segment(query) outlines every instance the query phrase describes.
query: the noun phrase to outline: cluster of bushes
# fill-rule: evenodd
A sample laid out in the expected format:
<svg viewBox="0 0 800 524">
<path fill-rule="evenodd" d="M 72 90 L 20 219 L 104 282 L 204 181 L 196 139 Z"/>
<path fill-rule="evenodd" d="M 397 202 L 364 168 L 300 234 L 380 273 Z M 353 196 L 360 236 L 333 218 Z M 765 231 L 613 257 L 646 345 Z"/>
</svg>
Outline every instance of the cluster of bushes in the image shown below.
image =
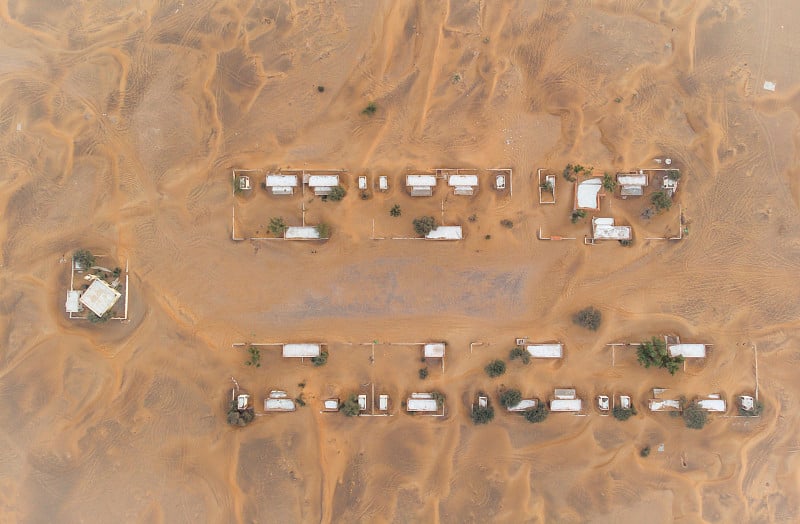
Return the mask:
<svg viewBox="0 0 800 524">
<path fill-rule="evenodd" d="M 247 425 L 254 420 L 255 416 L 254 408 L 252 406 L 242 410 L 237 410 L 237 400 L 232 400 L 229 405 L 226 418 L 229 425 L 233 425 L 243 427 Z"/>
<path fill-rule="evenodd" d="M 494 419 L 494 409 L 490 402 L 487 402 L 487 406 L 481 406 L 477 405 L 473 406 L 473 409 L 471 415 L 472 420 L 475 425 L 487 424 L 489 422 Z M 478 394 L 482 396 L 484 395 L 482 392 Z"/>
<path fill-rule="evenodd" d="M 504 374 L 506 370 L 506 365 L 504 361 L 497 359 L 487 364 L 484 369 L 488 376 L 494 378 L 500 376 Z"/>
<path fill-rule="evenodd" d="M 516 346 L 510 350 L 509 359 L 513 361 L 513 360 L 520 359 L 523 364 L 529 364 L 531 359 L 530 353 L 526 350 L 520 346 Z"/>
<path fill-rule="evenodd" d="M 672 204 L 672 200 L 670 196 L 667 192 L 662 190 L 655 192 L 651 195 L 651 202 L 658 212 L 662 211 L 669 210 Z"/>
<path fill-rule="evenodd" d="M 340 185 L 336 185 L 338 186 L 332 188 L 327 198 L 332 201 L 340 201 L 346 196 L 346 192 L 345 188 Z"/>
<path fill-rule="evenodd" d="M 577 210 L 573 210 L 571 214 L 571 222 L 574 224 L 578 222 L 580 220 L 586 217 L 586 213 L 584 210 L 578 209 Z"/>
<path fill-rule="evenodd" d="M 630 408 L 624 408 L 620 406 L 615 406 L 612 411 L 612 414 L 617 420 L 624 421 L 637 414 L 635 407 L 632 404 Z"/>
<path fill-rule="evenodd" d="M 686 427 L 693 429 L 702 429 L 708 421 L 708 416 L 706 411 L 700 407 L 697 402 L 693 402 L 684 407 L 682 414 Z"/>
<path fill-rule="evenodd" d="M 589 306 L 577 312 L 573 316 L 573 322 L 578 325 L 590 330 L 595 331 L 600 327 L 602 320 L 602 312 L 592 306 Z"/>
<path fill-rule="evenodd" d="M 437 228 L 437 223 L 434 217 L 430 216 L 423 216 L 414 219 L 413 222 L 414 229 L 416 234 L 422 237 L 424 237 L 433 230 Z"/>
<path fill-rule="evenodd" d="M 328 351 L 322 351 L 319 356 L 312 357 L 310 359 L 314 366 L 319 367 L 325 365 L 327 362 L 329 354 Z"/>
<path fill-rule="evenodd" d="M 651 340 L 642 342 L 637 350 L 637 359 L 641 365 L 646 368 L 653 367 L 666 368 L 672 376 L 679 370 L 684 360 L 683 356 L 679 356 L 673 357 L 669 356 L 665 340 L 658 337 L 652 337 Z"/>
<path fill-rule="evenodd" d="M 260 367 L 262 363 L 260 362 L 261 358 L 260 350 L 253 346 L 249 346 L 247 350 L 250 356 L 248 360 L 245 363 L 245 365 L 249 366 Z"/>
<path fill-rule="evenodd" d="M 284 221 L 283 217 L 272 217 L 269 222 L 268 229 L 273 236 L 278 237 L 282 237 L 288 227 Z"/>
<path fill-rule="evenodd" d="M 94 266 L 95 262 L 95 257 L 90 251 L 83 249 L 74 252 L 73 257 L 73 261 L 83 268 L 88 269 Z"/>
<path fill-rule="evenodd" d="M 573 164 L 567 164 L 562 173 L 563 177 L 568 181 L 572 182 L 576 180 L 576 175 L 582 173 L 586 176 L 591 176 L 593 171 L 593 167 L 586 168 L 579 164 L 571 165 Z"/>
<path fill-rule="evenodd" d="M 358 415 L 360 411 L 360 407 L 358 402 L 358 398 L 356 394 L 352 394 L 342 403 L 341 410 L 345 415 L 350 417 Z"/>
</svg>

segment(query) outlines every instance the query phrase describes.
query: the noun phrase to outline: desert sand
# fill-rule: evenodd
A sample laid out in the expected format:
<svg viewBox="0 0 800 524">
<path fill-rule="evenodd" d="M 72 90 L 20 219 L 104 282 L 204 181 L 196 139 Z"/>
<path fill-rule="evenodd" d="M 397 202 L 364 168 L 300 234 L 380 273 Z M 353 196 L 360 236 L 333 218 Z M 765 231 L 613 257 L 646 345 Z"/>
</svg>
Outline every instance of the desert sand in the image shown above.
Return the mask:
<svg viewBox="0 0 800 524">
<path fill-rule="evenodd" d="M 800 11 L 791 0 L 417 2 L 273 1 L 71 2 L 0 1 L 0 420 L 0 522 L 798 522 L 800 503 L 798 340 L 800 241 L 798 162 L 800 98 Z M 645 241 L 639 233 L 633 247 L 536 240 L 538 227 L 570 223 L 537 200 L 535 170 L 577 162 L 610 172 L 648 166 L 668 156 L 684 174 L 677 197 L 690 230 L 681 242 Z M 311 219 L 329 222 L 334 234 L 329 242 L 231 241 L 231 169 L 334 168 L 347 170 L 350 193 L 341 203 L 308 202 Z M 438 167 L 513 168 L 515 188 L 511 200 L 499 199 L 487 186 L 467 201 L 448 197 L 448 218 L 465 225 L 467 238 L 459 243 L 371 240 L 371 220 L 406 227 L 416 213 L 440 213 L 441 197 L 413 201 L 398 189 L 406 170 Z M 131 263 L 131 320 L 99 326 L 67 319 L 63 309 L 71 251 L 82 247 Z M 586 418 L 556 413 L 537 426 L 500 411 L 488 426 L 473 426 L 468 409 L 478 389 L 494 395 L 503 384 L 544 399 L 558 386 L 574 386 L 587 401 L 602 392 L 632 394 L 640 414 L 624 424 L 588 408 Z M 754 390 L 753 346 L 758 347 L 762 418 L 714 418 L 702 431 L 686 429 L 680 419 L 645 412 L 650 389 L 658 385 L 689 396 L 720 392 L 728 398 Z M 709 358 L 675 375 L 639 368 L 632 353 L 620 353 L 612 368 L 607 342 L 636 341 L 662 332 L 713 345 Z M 295 413 L 263 415 L 243 429 L 224 422 L 232 376 L 260 402 L 270 388 L 304 395 L 308 405 Z M 352 419 L 319 411 L 321 399 L 373 384 L 393 396 L 395 416 Z M 318 341 L 329 343 L 330 361 L 320 369 L 264 351 L 261 368 L 246 367 L 241 342 Z M 505 376 L 489 380 L 482 368 L 492 358 L 506 358 L 517 336 L 565 342 L 565 360 L 511 365 Z M 446 418 L 411 417 L 398 410 L 405 394 L 436 388 L 448 394 Z M 390 346 L 388 342 L 446 340 L 446 369 L 420 381 L 418 350 Z M 394 190 L 362 202 L 352 188 L 362 173 L 390 175 Z M 276 214 L 257 177 L 249 212 L 257 229 Z M 605 320 L 597 333 L 572 325 L 571 314 L 588 304 L 600 308 Z M 642 232 L 635 204 L 605 198 Z M 278 203 L 288 221 L 298 219 L 301 198 Z M 387 214 L 394 202 L 405 209 L 395 223 Z M 371 117 L 360 112 L 371 101 L 378 107 Z"/>
</svg>

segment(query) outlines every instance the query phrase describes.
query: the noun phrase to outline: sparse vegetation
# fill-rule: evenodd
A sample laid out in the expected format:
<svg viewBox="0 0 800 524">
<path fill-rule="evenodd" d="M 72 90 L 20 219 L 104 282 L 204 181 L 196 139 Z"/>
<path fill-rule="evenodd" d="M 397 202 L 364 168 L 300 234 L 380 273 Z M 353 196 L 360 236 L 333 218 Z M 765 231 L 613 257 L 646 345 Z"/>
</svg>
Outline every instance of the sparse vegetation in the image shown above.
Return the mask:
<svg viewBox="0 0 800 524">
<path fill-rule="evenodd" d="M 672 204 L 672 200 L 668 193 L 662 190 L 655 192 L 651 195 L 651 201 L 654 206 L 658 212 L 666 210 L 669 210 Z"/>
<path fill-rule="evenodd" d="M 484 369 L 488 376 L 494 378 L 500 376 L 504 374 L 506 370 L 506 366 L 504 361 L 497 359 L 487 364 Z"/>
<path fill-rule="evenodd" d="M 604 189 L 612 194 L 614 192 L 617 186 L 617 182 L 613 178 L 611 174 L 606 172 L 603 177 L 603 181 L 602 184 Z"/>
<path fill-rule="evenodd" d="M 371 116 L 375 114 L 377 110 L 377 106 L 374 102 L 370 102 L 362 111 L 362 114 L 364 114 L 368 116 Z"/>
<path fill-rule="evenodd" d="M 469 222 L 476 222 L 477 220 L 477 215 L 475 214 L 473 214 L 468 217 Z"/>
<path fill-rule="evenodd" d="M 452 80 L 452 81 L 454 84 L 460 82 L 462 78 L 460 74 L 457 73 L 453 75 Z"/>
<path fill-rule="evenodd" d="M 229 408 L 227 412 L 227 424 L 237 426 L 244 427 L 254 420 L 255 416 L 254 408 L 252 406 L 242 410 L 238 410 L 238 405 L 236 400 L 232 400 L 229 404 Z"/>
<path fill-rule="evenodd" d="M 345 197 L 347 193 L 344 187 L 337 185 L 331 189 L 330 193 L 327 198 L 332 201 L 341 201 Z"/>
<path fill-rule="evenodd" d="M 572 182 L 576 180 L 572 164 L 567 164 L 562 173 L 563 176 L 567 181 Z"/>
<path fill-rule="evenodd" d="M 326 239 L 330 238 L 330 234 L 331 230 L 330 226 L 326 223 L 321 223 L 316 226 L 316 229 L 321 239 Z"/>
<path fill-rule="evenodd" d="M 602 315 L 601 311 L 592 306 L 589 306 L 579 311 L 573 315 L 573 322 L 578 325 L 590 330 L 595 331 L 599 328 L 602 322 Z"/>
<path fill-rule="evenodd" d="M 696 429 L 702 429 L 708 421 L 708 417 L 706 411 L 701 408 L 696 402 L 692 402 L 683 409 L 682 416 L 687 428 Z"/>
<path fill-rule="evenodd" d="M 593 167 L 587 168 L 579 164 L 567 164 L 562 173 L 563 177 L 568 181 L 572 182 L 576 180 L 576 175 L 581 174 L 581 173 L 585 176 L 591 176 L 593 172 Z"/>
<path fill-rule="evenodd" d="M 509 229 L 513 228 L 514 224 L 512 220 L 506 219 L 504 219 L 500 221 L 500 224 L 504 227 Z"/>
<path fill-rule="evenodd" d="M 443 393 L 439 391 L 434 391 L 430 393 L 434 399 L 437 403 L 437 406 L 441 409 L 444 405 L 444 403 L 446 399 L 446 395 Z"/>
<path fill-rule="evenodd" d="M 253 346 L 249 346 L 247 350 L 249 355 L 249 359 L 245 363 L 245 365 L 257 367 L 257 368 L 261 366 L 261 361 L 260 363 L 261 358 L 260 349 Z"/>
<path fill-rule="evenodd" d="M 620 245 L 621 245 L 624 247 L 631 247 L 633 244 L 633 239 L 626 239 L 622 240 L 619 240 Z"/>
<path fill-rule="evenodd" d="M 623 99 L 621 98 L 623 97 L 616 97 L 614 100 L 614 102 L 619 104 L 620 103 L 621 103 Z"/>
<path fill-rule="evenodd" d="M 507 408 L 515 406 L 521 402 L 522 398 L 521 392 L 517 389 L 506 389 L 501 393 L 499 398 L 500 402 L 503 407 Z"/>
<path fill-rule="evenodd" d="M 114 278 L 118 278 L 121 274 L 121 270 L 122 271 L 120 267 L 115 267 L 113 271 L 112 270 L 112 274 Z"/>
<path fill-rule="evenodd" d="M 488 235 L 485 235 L 484 239 L 486 240 L 490 240 L 492 238 L 490 234 L 486 234 Z"/>
<path fill-rule="evenodd" d="M 346 416 L 351 417 L 356 416 L 360 413 L 360 408 L 356 394 L 351 394 L 342 404 L 341 410 Z"/>
<path fill-rule="evenodd" d="M 393 217 L 400 217 L 402 213 L 401 208 L 399 204 L 395 204 L 390 210 L 389 214 Z"/>
<path fill-rule="evenodd" d="M 746 410 L 740 405 L 738 409 L 738 414 L 741 416 L 757 417 L 761 415 L 763 411 L 763 404 L 759 401 L 755 401 L 754 407 L 751 411 Z"/>
<path fill-rule="evenodd" d="M 91 323 L 104 323 L 111 319 L 113 315 L 113 310 L 108 310 L 101 316 L 96 315 L 93 311 L 89 311 L 87 318 Z"/>
<path fill-rule="evenodd" d="M 623 421 L 627 420 L 638 413 L 632 403 L 630 408 L 624 408 L 620 406 L 615 406 L 612 411 L 613 416 L 618 420 Z"/>
<path fill-rule="evenodd" d="M 644 458 L 648 457 L 650 453 L 651 449 L 650 446 L 644 446 L 640 451 L 640 456 Z"/>
<path fill-rule="evenodd" d="M 667 171 L 667 175 L 670 180 L 676 181 L 680 179 L 681 175 L 680 171 L 674 169 Z"/>
<path fill-rule="evenodd" d="M 524 416 L 527 421 L 531 423 L 538 423 L 542 422 L 548 417 L 549 411 L 545 403 L 541 402 L 536 407 L 529 409 L 524 412 Z"/>
<path fill-rule="evenodd" d="M 273 236 L 278 237 L 282 237 L 288 227 L 285 223 L 283 217 L 271 217 L 269 224 L 268 229 Z"/>
<path fill-rule="evenodd" d="M 317 91 L 321 93 L 325 91 L 325 87 L 321 85 L 320 85 L 318 86 L 317 87 Z"/>
<path fill-rule="evenodd" d="M 328 351 L 322 351 L 319 356 L 312 357 L 310 359 L 314 366 L 320 367 L 326 364 L 328 359 L 329 354 Z"/>
<path fill-rule="evenodd" d="M 586 214 L 584 210 L 578 209 L 577 210 L 573 210 L 571 214 L 571 222 L 574 224 L 578 222 L 580 220 L 586 217 Z"/>
<path fill-rule="evenodd" d="M 526 350 L 520 346 L 516 346 L 510 350 L 509 359 L 513 361 L 513 360 L 520 359 L 523 364 L 529 364 L 531 359 L 530 353 Z"/>
<path fill-rule="evenodd" d="M 492 405 L 488 403 L 486 407 L 482 407 L 477 405 L 473 406 L 473 409 L 471 415 L 472 420 L 475 425 L 487 424 L 489 422 L 494 419 L 494 409 Z"/>
<path fill-rule="evenodd" d="M 90 251 L 83 249 L 74 252 L 73 257 L 73 261 L 83 268 L 88 269 L 94 266 L 95 262 L 95 257 Z"/>
<path fill-rule="evenodd" d="M 371 196 L 371 194 L 366 190 L 361 190 L 360 193 L 360 198 L 363 200 L 368 200 Z"/>
<path fill-rule="evenodd" d="M 684 360 L 683 356 L 671 357 L 668 353 L 666 342 L 661 338 L 652 336 L 651 340 L 642 342 L 637 350 L 637 359 L 644 368 L 654 367 L 666 368 L 672 376 L 679 370 Z"/>
<path fill-rule="evenodd" d="M 429 371 L 427 367 L 423 367 L 425 368 L 420 368 L 418 374 L 420 379 L 422 380 L 426 379 L 429 375 Z"/>
<path fill-rule="evenodd" d="M 553 194 L 554 189 L 552 184 L 548 181 L 546 181 L 541 183 L 539 187 L 543 191 L 548 193 Z"/>
<path fill-rule="evenodd" d="M 414 229 L 416 234 L 422 237 L 424 237 L 433 230 L 437 228 L 437 223 L 433 216 L 423 216 L 414 219 L 413 222 Z"/>
<path fill-rule="evenodd" d="M 301 394 L 299 395 L 294 399 L 297 404 L 302 407 L 306 406 L 306 403 L 304 399 L 303 393 L 299 393 Z"/>
</svg>

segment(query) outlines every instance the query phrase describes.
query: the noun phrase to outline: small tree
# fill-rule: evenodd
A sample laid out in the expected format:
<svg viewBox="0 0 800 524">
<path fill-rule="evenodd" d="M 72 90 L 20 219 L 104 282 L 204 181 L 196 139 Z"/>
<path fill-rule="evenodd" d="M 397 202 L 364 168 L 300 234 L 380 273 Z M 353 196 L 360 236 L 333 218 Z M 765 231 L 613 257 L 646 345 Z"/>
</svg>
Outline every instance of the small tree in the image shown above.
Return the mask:
<svg viewBox="0 0 800 524">
<path fill-rule="evenodd" d="M 650 446 L 644 446 L 640 451 L 640 456 L 644 458 L 648 457 L 650 453 L 651 449 Z"/>
<path fill-rule="evenodd" d="M 554 189 L 552 184 L 548 181 L 546 181 L 541 183 L 539 187 L 542 191 L 547 192 L 553 194 Z"/>
<path fill-rule="evenodd" d="M 681 174 L 679 170 L 678 170 L 673 169 L 668 171 L 667 175 L 670 180 L 676 181 L 680 179 L 681 178 Z"/>
<path fill-rule="evenodd" d="M 528 409 L 524 412 L 524 416 L 527 421 L 533 423 L 539 423 L 543 421 L 548 417 L 549 411 L 545 403 L 539 403 L 536 407 Z"/>
<path fill-rule="evenodd" d="M 340 185 L 336 185 L 338 186 L 333 187 L 328 195 L 328 199 L 332 201 L 340 201 L 346 196 L 346 192 L 345 188 Z"/>
<path fill-rule="evenodd" d="M 414 229 L 417 235 L 424 237 L 434 229 L 437 227 L 437 223 L 433 216 L 423 216 L 414 219 L 413 222 Z"/>
<path fill-rule="evenodd" d="M 572 164 L 567 164 L 562 173 L 563 177 L 568 181 L 571 182 L 575 181 L 574 168 Z"/>
<path fill-rule="evenodd" d="M 328 351 L 323 351 L 317 356 L 311 357 L 311 362 L 315 365 L 313 366 L 319 367 L 325 365 L 327 362 L 329 354 Z"/>
<path fill-rule="evenodd" d="M 615 406 L 612 411 L 613 416 L 618 420 L 623 421 L 628 420 L 632 416 L 637 414 L 636 408 L 632 405 L 628 408 L 624 408 L 620 406 Z"/>
<path fill-rule="evenodd" d="M 760 401 L 756 401 L 752 410 L 747 410 L 741 405 L 739 405 L 738 412 L 740 416 L 758 417 L 762 414 L 763 410 L 763 405 Z"/>
<path fill-rule="evenodd" d="M 238 409 L 237 401 L 234 400 L 229 403 L 229 407 L 226 418 L 229 425 L 233 425 L 243 427 L 247 425 L 254 420 L 255 416 L 254 407 L 249 407 L 243 410 Z"/>
<path fill-rule="evenodd" d="M 88 269 L 94 266 L 95 262 L 95 257 L 90 251 L 83 249 L 74 252 L 73 257 L 73 261 L 79 266 L 84 269 Z"/>
<path fill-rule="evenodd" d="M 475 425 L 487 424 L 489 422 L 494 419 L 494 409 L 490 404 L 485 407 L 479 406 L 474 406 L 471 415 L 472 420 Z"/>
<path fill-rule="evenodd" d="M 513 222 L 513 221 L 508 219 L 504 219 L 500 221 L 500 224 L 504 227 L 509 229 L 513 228 L 514 223 Z"/>
<path fill-rule="evenodd" d="M 443 393 L 439 391 L 434 391 L 430 394 L 437 403 L 437 406 L 441 409 L 444 405 L 444 403 L 446 399 L 446 395 Z"/>
<path fill-rule="evenodd" d="M 261 357 L 260 351 L 257 347 L 249 346 L 248 349 L 249 359 L 244 364 L 248 366 L 253 366 L 257 368 L 261 365 L 260 361 Z"/>
<path fill-rule="evenodd" d="M 682 415 L 687 428 L 696 429 L 702 429 L 706 424 L 708 420 L 707 413 L 695 402 L 693 402 L 684 408 Z"/>
<path fill-rule="evenodd" d="M 395 204 L 390 210 L 390 216 L 395 217 L 400 217 L 402 213 L 401 208 L 399 204 Z"/>
<path fill-rule="evenodd" d="M 603 184 L 604 189 L 613 194 L 617 186 L 617 182 L 613 178 L 611 174 L 606 172 L 603 177 L 603 181 L 602 186 Z"/>
<path fill-rule="evenodd" d="M 94 312 L 90 311 L 87 316 L 88 320 L 92 323 L 104 323 L 111 319 L 113 315 L 113 310 L 108 310 L 101 316 L 96 315 Z"/>
<path fill-rule="evenodd" d="M 419 378 L 423 380 L 427 378 L 429 375 L 429 371 L 427 367 L 423 368 L 420 368 L 418 374 L 419 374 Z"/>
<path fill-rule="evenodd" d="M 666 210 L 669 210 L 672 204 L 672 200 L 670 196 L 667 192 L 663 191 L 657 191 L 651 195 L 651 201 L 654 206 L 658 212 Z"/>
<path fill-rule="evenodd" d="M 502 375 L 505 373 L 506 367 L 505 362 L 501 360 L 497 359 L 487 364 L 484 369 L 488 376 L 494 378 Z"/>
<path fill-rule="evenodd" d="M 316 229 L 321 239 L 326 239 L 330 238 L 330 235 L 331 229 L 329 225 L 325 223 L 321 223 L 316 226 Z"/>
<path fill-rule="evenodd" d="M 637 349 L 637 359 L 640 364 L 646 368 L 653 367 L 658 367 L 667 369 L 673 375 L 679 370 L 684 360 L 684 356 L 671 357 L 668 353 L 666 342 L 661 338 L 652 336 L 651 340 L 642 342 Z"/>
<path fill-rule="evenodd" d="M 592 331 L 596 331 L 602 323 L 602 312 L 592 306 L 589 306 L 579 311 L 573 315 L 573 321 L 574 323 Z"/>
<path fill-rule="evenodd" d="M 360 408 L 356 394 L 352 394 L 343 402 L 341 410 L 346 416 L 350 417 L 357 416 L 360 412 Z"/>
<path fill-rule="evenodd" d="M 268 229 L 275 237 L 282 237 L 288 227 L 285 223 L 283 217 L 272 217 L 269 224 Z"/>
<path fill-rule="evenodd" d="M 520 359 L 526 365 L 530 363 L 531 356 L 529 352 L 521 347 L 517 346 L 510 350 L 509 359 L 512 360 Z"/>
<path fill-rule="evenodd" d="M 503 407 L 507 408 L 515 406 L 521 402 L 522 398 L 521 392 L 517 389 L 506 389 L 501 393 L 499 398 L 500 402 Z"/>
<path fill-rule="evenodd" d="M 586 217 L 586 215 L 585 211 L 581 209 L 576 209 L 578 210 L 574 210 L 571 214 L 571 222 L 574 224 L 578 222 L 580 220 Z"/>
<path fill-rule="evenodd" d="M 362 111 L 362 114 L 364 114 L 368 116 L 371 116 L 375 114 L 377 110 L 377 106 L 374 102 L 370 102 Z"/>
</svg>

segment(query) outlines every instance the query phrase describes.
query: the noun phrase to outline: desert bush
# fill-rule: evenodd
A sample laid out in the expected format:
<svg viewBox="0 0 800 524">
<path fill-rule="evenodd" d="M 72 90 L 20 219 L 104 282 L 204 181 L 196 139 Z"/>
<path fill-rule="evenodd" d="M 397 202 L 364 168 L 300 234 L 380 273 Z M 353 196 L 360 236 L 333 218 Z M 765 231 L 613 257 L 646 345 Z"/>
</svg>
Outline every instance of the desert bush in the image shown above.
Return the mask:
<svg viewBox="0 0 800 524">
<path fill-rule="evenodd" d="M 682 415 L 687 428 L 696 429 L 702 429 L 708 421 L 708 417 L 706 411 L 701 408 L 696 402 L 693 402 L 684 408 Z"/>
<path fill-rule="evenodd" d="M 513 221 L 508 219 L 504 219 L 500 221 L 500 224 L 504 227 L 509 229 L 513 228 L 514 223 L 513 222 Z"/>
<path fill-rule="evenodd" d="M 499 399 L 502 406 L 506 408 L 512 407 L 520 403 L 522 399 L 521 392 L 517 389 L 505 389 L 500 395 Z"/>
<path fill-rule="evenodd" d="M 249 346 L 247 350 L 249 355 L 249 359 L 244 364 L 248 366 L 260 367 L 261 363 L 260 362 L 261 356 L 260 351 L 257 347 Z"/>
<path fill-rule="evenodd" d="M 332 201 L 341 201 L 345 197 L 347 193 L 344 187 L 338 185 L 333 187 L 328 195 L 328 199 Z"/>
<path fill-rule="evenodd" d="M 637 359 L 640 364 L 646 368 L 653 367 L 666 368 L 672 376 L 679 370 L 684 360 L 683 356 L 673 357 L 669 356 L 665 341 L 661 338 L 652 336 L 651 340 L 642 342 L 637 350 Z"/>
<path fill-rule="evenodd" d="M 377 106 L 374 102 L 370 102 L 362 111 L 362 114 L 364 114 L 368 116 L 371 116 L 375 114 L 377 110 Z"/>
<path fill-rule="evenodd" d="M 602 312 L 592 306 L 589 306 L 579 311 L 573 315 L 573 322 L 576 324 L 588 329 L 595 331 L 600 327 L 602 320 Z"/>
<path fill-rule="evenodd" d="M 73 257 L 74 262 L 81 266 L 85 269 L 91 268 L 95 263 L 95 256 L 88 250 L 82 249 L 74 252 Z"/>
<path fill-rule="evenodd" d="M 331 228 L 327 223 L 321 223 L 316 226 L 316 229 L 321 239 L 326 239 L 330 238 Z"/>
<path fill-rule="evenodd" d="M 533 423 L 539 423 L 543 421 L 548 417 L 549 411 L 545 403 L 539 403 L 536 407 L 529 409 L 524 412 L 524 416 L 527 421 Z"/>
<path fill-rule="evenodd" d="M 644 446 L 640 451 L 640 456 L 644 458 L 648 457 L 650 453 L 651 449 L 650 446 Z"/>
<path fill-rule="evenodd" d="M 473 408 L 471 415 L 472 420 L 475 425 L 486 424 L 491 421 L 494 417 L 494 408 L 490 405 L 483 407 L 475 405 Z"/>
<path fill-rule="evenodd" d="M 241 427 L 245 426 L 254 420 L 255 416 L 254 407 L 249 407 L 241 411 L 236 408 L 238 408 L 237 401 L 234 400 L 230 402 L 226 417 L 228 425 L 233 425 Z"/>
<path fill-rule="evenodd" d="M 530 363 L 531 356 L 529 352 L 525 349 L 521 347 L 517 346 L 510 350 L 509 357 L 510 360 L 514 360 L 519 359 L 526 365 Z"/>
<path fill-rule="evenodd" d="M 272 217 L 269 222 L 268 229 L 275 237 L 282 237 L 288 227 L 285 223 L 283 217 Z"/>
<path fill-rule="evenodd" d="M 431 216 L 424 216 L 413 219 L 413 223 L 414 229 L 417 235 L 424 237 L 434 229 L 437 227 L 437 223 L 435 219 Z"/>
<path fill-rule="evenodd" d="M 614 192 L 617 186 L 617 182 L 615 181 L 610 173 L 604 173 L 602 185 L 603 185 L 604 189 L 612 193 Z"/>
<path fill-rule="evenodd" d="M 615 406 L 612 411 L 613 416 L 618 420 L 623 421 L 628 420 L 632 416 L 638 414 L 635 408 L 632 404 L 630 408 L 623 408 L 620 406 Z"/>
<path fill-rule="evenodd" d="M 573 210 L 571 214 L 571 222 L 574 224 L 578 222 L 580 220 L 586 217 L 586 212 L 583 210 L 579 209 L 577 210 Z"/>
<path fill-rule="evenodd" d="M 429 376 L 429 371 L 427 367 L 423 368 L 420 368 L 418 374 L 420 379 L 424 380 L 425 379 Z"/>
<path fill-rule="evenodd" d="M 672 204 L 672 200 L 668 193 L 664 191 L 656 191 L 651 196 L 651 203 L 653 204 L 657 211 L 669 210 Z"/>
<path fill-rule="evenodd" d="M 319 356 L 312 357 L 310 359 L 314 366 L 320 367 L 326 364 L 328 359 L 329 354 L 328 351 L 322 351 Z"/>
<path fill-rule="evenodd" d="M 669 170 L 667 174 L 668 178 L 674 181 L 676 181 L 680 179 L 681 178 L 681 174 L 679 170 L 671 169 L 673 170 Z"/>
<path fill-rule="evenodd" d="M 356 394 L 351 394 L 342 404 L 341 410 L 345 415 L 349 417 L 356 416 L 360 413 L 360 408 L 358 403 L 358 399 Z"/>
<path fill-rule="evenodd" d="M 501 360 L 497 359 L 487 364 L 484 369 L 488 376 L 494 378 L 502 375 L 505 373 L 506 367 L 505 362 Z"/>
<path fill-rule="evenodd" d="M 399 204 L 395 204 L 390 210 L 390 216 L 395 217 L 400 217 L 402 212 Z"/>
<path fill-rule="evenodd" d="M 435 391 L 431 392 L 432 397 L 436 400 L 437 404 L 440 409 L 444 406 L 444 403 L 446 399 L 446 395 L 443 393 L 439 391 Z"/>
</svg>

